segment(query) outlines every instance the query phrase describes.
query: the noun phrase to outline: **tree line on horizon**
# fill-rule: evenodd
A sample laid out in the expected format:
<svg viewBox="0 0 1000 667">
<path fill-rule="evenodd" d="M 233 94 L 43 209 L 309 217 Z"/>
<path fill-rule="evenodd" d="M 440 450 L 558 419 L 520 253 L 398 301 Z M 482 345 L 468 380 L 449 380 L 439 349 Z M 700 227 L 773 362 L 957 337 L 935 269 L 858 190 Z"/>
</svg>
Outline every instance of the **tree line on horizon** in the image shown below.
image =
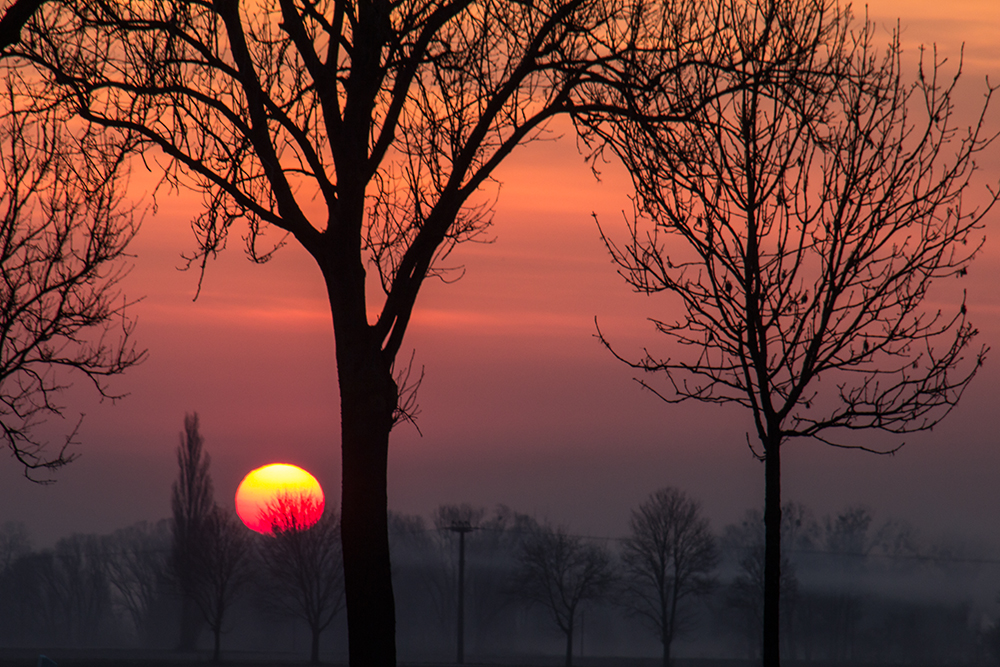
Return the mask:
<svg viewBox="0 0 1000 667">
<path fill-rule="evenodd" d="M 553 653 L 561 635 L 566 666 L 571 667 L 574 654 L 635 655 L 636 647 L 650 656 L 659 644 L 664 667 L 677 657 L 710 650 L 713 656 L 760 659 L 765 528 L 760 510 L 747 510 L 742 519 L 714 533 L 697 500 L 677 487 L 663 487 L 630 513 L 628 536 L 616 540 L 586 536 L 500 505 L 492 511 L 467 504 L 439 506 L 431 518 L 392 512 L 389 521 L 401 651 L 409 659 L 442 660 L 454 653 L 460 578 L 464 583 L 464 620 L 470 653 L 483 659 Z M 134 647 L 204 653 L 220 663 L 224 635 L 227 648 L 288 654 L 297 649 L 295 626 L 306 628 L 311 662 L 344 657 L 343 578 L 337 515 L 329 509 L 316 526 L 298 526 L 294 506 L 269 507 L 272 535 L 257 535 L 214 501 L 208 456 L 199 433 L 197 415 L 187 415 L 178 451 L 178 476 L 172 490 L 173 517 L 153 523 L 141 522 L 107 535 L 74 534 L 41 551 L 32 551 L 26 527 L 13 521 L 0 526 L 0 647 Z M 926 543 L 905 521 L 877 521 L 871 509 L 854 505 L 820 519 L 802 504 L 787 503 L 783 509 L 782 652 L 795 660 L 899 664 L 912 661 L 970 664 L 1000 664 L 1000 621 L 993 601 L 971 593 L 998 582 L 983 581 L 981 555 L 946 543 Z M 462 528 L 462 561 L 457 528 Z"/>
</svg>

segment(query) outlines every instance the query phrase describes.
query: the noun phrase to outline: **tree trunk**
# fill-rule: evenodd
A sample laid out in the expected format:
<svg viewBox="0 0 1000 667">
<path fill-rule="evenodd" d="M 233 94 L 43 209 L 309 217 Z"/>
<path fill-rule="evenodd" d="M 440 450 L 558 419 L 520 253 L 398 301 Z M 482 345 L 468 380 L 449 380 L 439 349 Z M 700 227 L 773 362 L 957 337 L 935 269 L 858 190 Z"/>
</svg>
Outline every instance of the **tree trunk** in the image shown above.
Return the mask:
<svg viewBox="0 0 1000 667">
<path fill-rule="evenodd" d="M 573 624 L 571 621 L 565 634 L 567 638 L 566 650 L 565 667 L 572 667 L 573 636 Z"/>
<path fill-rule="evenodd" d="M 214 635 L 214 644 L 212 662 L 213 664 L 217 664 L 221 663 L 221 624 L 213 629 Z"/>
<path fill-rule="evenodd" d="M 667 606 L 664 601 L 662 605 L 661 610 L 663 621 L 662 635 L 663 643 L 663 667 L 670 667 L 671 659 L 671 648 L 674 635 L 674 628 L 676 615 L 677 601 L 677 577 L 676 572 L 671 589 L 670 612 L 667 611 Z"/>
<path fill-rule="evenodd" d="M 192 651 L 197 648 L 198 640 L 202 627 L 202 621 L 201 614 L 195 601 L 189 594 L 186 593 L 181 596 L 180 619 L 180 629 L 177 647 L 178 651 Z"/>
<path fill-rule="evenodd" d="M 765 508 L 764 513 L 765 533 L 763 639 L 762 648 L 762 659 L 763 667 L 780 667 L 780 647 L 779 643 L 781 558 L 780 536 L 781 526 L 780 474 L 780 457 L 779 453 L 780 441 L 772 438 L 772 442 L 765 443 Z"/>
<path fill-rule="evenodd" d="M 319 655 L 319 643 L 321 631 L 318 627 L 312 627 L 312 633 L 310 663 L 314 665 L 320 664 Z"/>
<path fill-rule="evenodd" d="M 389 429 L 371 411 L 342 398 L 343 414 L 342 471 L 342 535 L 350 667 L 395 667 L 395 619 L 388 540 L 386 474 Z"/>
<path fill-rule="evenodd" d="M 394 602 L 391 578 L 387 515 L 387 470 L 388 442 L 398 395 L 391 373 L 391 360 L 387 362 L 367 320 L 363 295 L 363 277 L 359 290 L 336 290 L 335 279 L 327 279 L 333 315 L 341 406 L 342 460 L 342 536 L 345 596 L 348 625 L 349 659 L 351 667 L 396 667 Z"/>
<path fill-rule="evenodd" d="M 341 534 L 350 667 L 396 667 L 395 618 L 388 536 L 387 479 L 388 443 L 398 399 L 398 390 L 392 376 L 392 357 L 381 349 L 382 341 L 368 321 L 364 267 L 359 257 L 357 228 L 345 222 L 364 219 L 364 186 L 352 188 L 345 184 L 340 194 L 341 222 L 322 246 L 307 246 L 323 274 L 332 315 L 341 411 L 342 494 L 341 505 Z"/>
</svg>

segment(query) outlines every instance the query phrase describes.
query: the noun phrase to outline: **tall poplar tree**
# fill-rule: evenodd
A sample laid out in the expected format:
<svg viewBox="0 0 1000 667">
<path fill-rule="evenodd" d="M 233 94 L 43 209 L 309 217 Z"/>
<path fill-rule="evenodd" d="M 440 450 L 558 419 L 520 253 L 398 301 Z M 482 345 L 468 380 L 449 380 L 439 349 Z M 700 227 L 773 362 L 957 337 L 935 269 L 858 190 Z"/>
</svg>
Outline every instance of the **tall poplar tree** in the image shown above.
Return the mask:
<svg viewBox="0 0 1000 667">
<path fill-rule="evenodd" d="M 209 470 L 210 456 L 204 450 L 204 442 L 199 430 L 199 419 L 197 413 L 185 415 L 184 427 L 177 450 L 178 478 L 172 485 L 171 504 L 173 516 L 171 525 L 173 537 L 171 556 L 171 565 L 181 597 L 180 635 L 178 647 L 183 650 L 194 650 L 202 625 L 197 605 L 198 589 L 204 579 L 201 572 L 205 565 L 204 550 L 209 539 L 208 532 L 213 515 L 214 501 L 214 487 Z"/>
</svg>

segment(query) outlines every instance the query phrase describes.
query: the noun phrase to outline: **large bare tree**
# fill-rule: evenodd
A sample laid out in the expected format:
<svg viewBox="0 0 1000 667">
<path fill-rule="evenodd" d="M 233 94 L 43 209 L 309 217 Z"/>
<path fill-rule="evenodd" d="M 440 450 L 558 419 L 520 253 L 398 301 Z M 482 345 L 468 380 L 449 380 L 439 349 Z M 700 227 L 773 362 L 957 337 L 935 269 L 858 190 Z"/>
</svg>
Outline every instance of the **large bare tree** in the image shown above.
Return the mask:
<svg viewBox="0 0 1000 667">
<path fill-rule="evenodd" d="M 200 246 L 189 259 L 199 269 L 225 246 L 231 227 L 242 219 L 248 226 L 247 249 L 253 260 L 266 261 L 277 248 L 294 239 L 313 257 L 328 293 L 334 331 L 341 414 L 342 526 L 351 663 L 369 665 L 395 664 L 394 619 L 386 519 L 386 474 L 389 434 L 395 423 L 412 415 L 414 385 L 406 363 L 396 363 L 424 279 L 446 273 L 445 259 L 458 242 L 479 238 L 489 224 L 496 192 L 495 169 L 518 145 L 539 138 L 554 115 L 606 108 L 615 97 L 598 94 L 597 87 L 637 81 L 635 73 L 610 65 L 630 43 L 632 0 L 397 0 L 267 0 L 256 3 L 161 0 L 139 3 L 49 0 L 20 28 L 20 41 L 7 51 L 40 72 L 35 94 L 38 105 L 67 105 L 87 124 L 141 137 L 144 163 L 163 172 L 166 184 L 203 191 L 205 207 L 193 224 Z M 659 62 L 670 66 L 670 53 L 662 50 Z M 654 50 L 659 32 L 642 44 Z"/>
<path fill-rule="evenodd" d="M 626 241 L 606 233 L 606 243 L 625 280 L 639 293 L 671 292 L 682 305 L 678 317 L 653 318 L 656 329 L 675 344 L 664 357 L 651 351 L 636 359 L 618 351 L 620 359 L 667 382 L 642 381 L 667 402 L 699 401 L 740 406 L 751 414 L 758 446 L 752 450 L 765 466 L 765 526 L 763 660 L 768 667 L 779 664 L 780 452 L 793 439 L 809 439 L 833 446 L 892 452 L 902 441 L 893 436 L 883 448 L 854 434 L 871 428 L 896 436 L 933 427 L 953 408 L 981 364 L 987 350 L 976 346 L 963 295 L 956 295 L 947 309 L 926 303 L 933 282 L 965 274 L 982 241 L 981 225 L 999 190 L 991 189 L 977 208 L 962 201 L 979 155 L 993 140 L 983 126 L 992 88 L 971 128 L 960 127 L 955 119 L 957 73 L 949 75 L 925 52 L 914 81 L 904 78 L 898 39 L 878 47 L 873 24 L 855 21 L 835 0 L 711 0 L 704 10 L 723 13 L 734 66 L 718 70 L 709 84 L 714 90 L 686 124 L 624 123 L 599 131 L 626 163 L 637 191 L 637 216 L 630 222 Z"/>
<path fill-rule="evenodd" d="M 46 481 L 33 473 L 55 470 L 76 457 L 71 450 L 80 421 L 67 415 L 62 394 L 78 379 L 91 384 L 102 398 L 116 398 L 106 380 L 140 362 L 145 354 L 130 341 L 133 325 L 124 315 L 127 304 L 119 285 L 126 272 L 126 250 L 139 225 L 133 211 L 123 204 L 123 160 L 131 141 L 109 141 L 94 133 L 69 129 L 65 110 L 50 108 L 36 109 L 19 70 L 4 58 L 0 70 L 4 83 L 0 101 L 0 294 L 0 436 L 31 480 Z M 70 418 L 70 422 L 54 448 L 46 449 L 53 432 L 42 423 Z"/>
</svg>

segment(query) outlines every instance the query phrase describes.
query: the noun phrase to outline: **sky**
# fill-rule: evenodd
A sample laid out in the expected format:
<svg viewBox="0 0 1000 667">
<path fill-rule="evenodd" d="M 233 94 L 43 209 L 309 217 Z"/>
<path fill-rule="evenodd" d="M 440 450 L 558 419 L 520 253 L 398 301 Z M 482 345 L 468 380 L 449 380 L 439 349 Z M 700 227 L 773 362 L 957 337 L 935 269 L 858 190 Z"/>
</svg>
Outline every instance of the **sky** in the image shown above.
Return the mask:
<svg viewBox="0 0 1000 667">
<path fill-rule="evenodd" d="M 746 447 L 749 417 L 738 409 L 667 405 L 637 385 L 631 372 L 597 343 L 595 321 L 623 352 L 661 343 L 647 319 L 671 307 L 667 298 L 632 295 L 609 261 L 591 214 L 611 229 L 621 228 L 623 210 L 630 209 L 628 176 L 609 162 L 597 181 L 579 154 L 568 126 L 555 126 L 561 139 L 518 149 L 496 174 L 502 184 L 490 243 L 462 245 L 451 258 L 466 274 L 453 285 L 431 280 L 423 287 L 403 351 L 424 368 L 417 430 L 405 423 L 395 430 L 390 443 L 389 504 L 396 511 L 427 515 L 440 504 L 465 502 L 488 507 L 501 503 L 588 535 L 623 536 L 630 511 L 660 486 L 677 486 L 701 502 L 717 530 L 763 502 L 763 468 Z M 291 243 L 264 267 L 247 261 L 238 238 L 209 268 L 196 302 L 197 274 L 177 270 L 194 243 L 188 224 L 198 209 L 198 196 L 161 197 L 133 245 L 134 267 L 124 286 L 137 322 L 137 341 L 150 352 L 147 361 L 112 384 L 126 397 L 112 404 L 76 390 L 67 395 L 68 414 L 85 413 L 77 460 L 54 475 L 55 483 L 42 486 L 26 480 L 14 459 L 0 458 L 0 521 L 24 521 L 41 548 L 72 532 L 100 533 L 169 515 L 170 486 L 177 469 L 175 453 L 186 412 L 198 411 L 219 503 L 230 506 L 242 475 L 269 462 L 290 462 L 312 471 L 336 504 L 340 485 L 339 417 L 332 331 L 321 276 L 305 253 Z M 783 495 L 824 515 L 858 503 L 869 505 L 879 518 L 907 519 L 925 533 L 1000 543 L 999 411 L 1000 371 L 1000 249 L 1000 209 L 989 218 L 986 244 L 964 281 L 972 321 L 992 353 L 959 406 L 934 432 L 908 436 L 901 452 L 888 458 L 797 441 L 783 448 Z M 938 44 L 938 53 L 954 61 L 965 42 L 964 98 L 972 109 L 991 71 L 1000 83 L 1000 5 L 994 0 L 877 0 L 868 4 L 869 18 L 889 27 L 899 18 L 908 62 L 914 64 L 919 44 Z M 986 178 L 1000 181 L 1000 145 L 984 163 L 978 197 Z M 954 285 L 945 285 L 930 297 L 954 308 Z M 995 127 L 1000 125 L 1000 104 L 990 112 Z"/>
</svg>

